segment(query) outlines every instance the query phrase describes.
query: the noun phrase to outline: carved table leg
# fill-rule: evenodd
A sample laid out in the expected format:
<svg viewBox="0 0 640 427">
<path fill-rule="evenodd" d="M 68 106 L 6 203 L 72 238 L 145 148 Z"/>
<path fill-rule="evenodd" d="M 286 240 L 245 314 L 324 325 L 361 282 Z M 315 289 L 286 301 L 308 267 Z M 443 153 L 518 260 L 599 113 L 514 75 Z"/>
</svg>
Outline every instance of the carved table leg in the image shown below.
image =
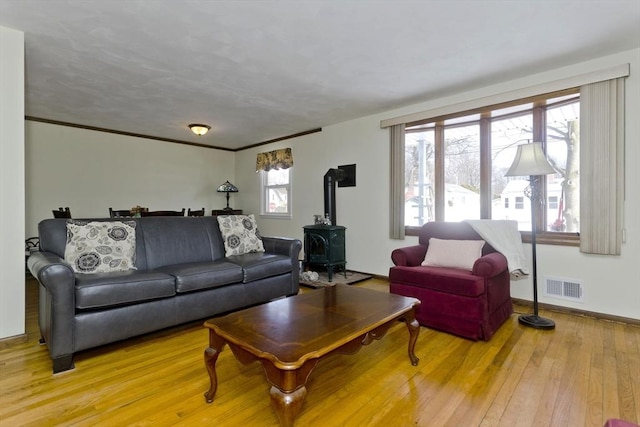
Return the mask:
<svg viewBox="0 0 640 427">
<path fill-rule="evenodd" d="M 408 353 L 410 359 L 413 366 L 417 366 L 419 361 L 414 351 L 417 340 L 419 333 L 419 324 L 415 317 L 415 310 L 411 310 L 405 314 L 405 315 L 402 319 L 406 324 L 408 328 L 410 336 L 409 338 Z"/>
<path fill-rule="evenodd" d="M 319 359 L 312 359 L 305 362 L 299 369 L 293 370 L 282 370 L 277 367 L 270 361 L 266 360 L 262 360 L 262 364 L 268 381 L 272 386 L 270 390 L 270 396 L 272 405 L 282 426 L 289 427 L 293 426 L 294 421 L 301 409 L 307 393 L 306 382 L 318 363 Z"/>
<path fill-rule="evenodd" d="M 207 403 L 213 402 L 217 388 L 217 376 L 215 366 L 219 355 L 226 342 L 219 337 L 210 329 L 210 347 L 205 350 L 204 355 L 205 364 L 210 378 L 210 388 L 204 395 Z"/>
<path fill-rule="evenodd" d="M 283 392 L 273 385 L 270 390 L 270 394 L 272 405 L 279 419 L 281 426 L 286 427 L 291 427 L 294 425 L 294 421 L 297 415 L 300 411 L 304 402 L 307 392 L 306 387 L 302 386 L 302 387 L 290 393 Z"/>
</svg>

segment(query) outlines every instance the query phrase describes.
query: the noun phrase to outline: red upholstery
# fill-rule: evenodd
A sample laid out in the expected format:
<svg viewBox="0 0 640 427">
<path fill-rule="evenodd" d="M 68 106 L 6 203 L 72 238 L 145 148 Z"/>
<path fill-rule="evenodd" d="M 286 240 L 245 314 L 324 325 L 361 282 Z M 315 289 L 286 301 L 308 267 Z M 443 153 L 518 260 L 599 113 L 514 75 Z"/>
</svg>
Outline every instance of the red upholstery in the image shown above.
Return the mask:
<svg viewBox="0 0 640 427">
<path fill-rule="evenodd" d="M 419 234 L 419 245 L 396 249 L 392 253 L 391 258 L 395 265 L 389 271 L 390 292 L 397 294 L 418 298 L 423 303 L 417 308 L 416 317 L 421 325 L 475 340 L 489 340 L 498 328 L 509 318 L 513 311 L 510 293 L 510 278 L 505 257 L 486 243 L 483 249 L 483 256 L 476 261 L 472 271 L 440 267 L 428 267 L 420 265 L 424 259 L 430 238 L 465 240 L 481 240 L 480 236 L 465 222 L 430 222 L 423 226 Z"/>
<path fill-rule="evenodd" d="M 604 427 L 640 427 L 636 424 L 626 421 L 619 419 L 608 419 L 604 425 Z"/>
</svg>

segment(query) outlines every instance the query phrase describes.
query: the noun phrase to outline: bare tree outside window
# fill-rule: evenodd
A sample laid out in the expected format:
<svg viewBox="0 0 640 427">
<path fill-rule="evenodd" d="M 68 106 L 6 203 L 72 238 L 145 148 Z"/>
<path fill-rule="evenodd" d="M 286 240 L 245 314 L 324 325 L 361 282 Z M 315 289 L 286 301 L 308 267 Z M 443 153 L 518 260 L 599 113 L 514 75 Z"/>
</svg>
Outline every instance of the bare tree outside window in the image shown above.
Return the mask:
<svg viewBox="0 0 640 427">
<path fill-rule="evenodd" d="M 426 129 L 406 134 L 405 142 L 405 226 L 420 226 L 427 222 L 435 220 L 435 204 L 433 188 L 434 179 L 435 157 L 434 129 Z"/>
<path fill-rule="evenodd" d="M 444 133 L 445 151 L 444 164 L 445 186 L 445 221 L 460 221 L 466 219 L 480 219 L 480 148 L 479 125 L 475 123 L 470 125 L 451 127 L 445 127 Z"/>
<path fill-rule="evenodd" d="M 436 119 L 406 127 L 405 148 L 405 226 L 416 227 L 433 220 L 457 221 L 479 218 L 481 214 L 493 219 L 517 220 L 519 231 L 531 231 L 530 199 L 526 197 L 529 177 L 504 177 L 512 163 L 519 145 L 533 142 L 534 128 L 545 149 L 548 159 L 558 173 L 546 176 L 545 195 L 545 209 L 541 211 L 545 225 L 537 230 L 556 232 L 578 232 L 580 223 L 579 206 L 580 181 L 579 164 L 580 139 L 579 130 L 579 92 L 562 93 L 542 99 L 538 97 L 499 108 L 488 107 L 469 114 Z M 436 160 L 441 170 L 435 175 Z M 436 146 L 439 150 L 440 158 L 436 159 Z M 488 190 L 490 194 L 480 193 Z"/>
<path fill-rule="evenodd" d="M 572 103 L 551 108 L 547 110 L 547 157 L 558 173 L 560 179 L 556 179 L 551 182 L 547 181 L 548 195 L 553 187 L 560 186 L 559 202 L 554 217 L 548 206 L 547 230 L 554 231 L 579 232 L 580 227 L 579 208 L 580 179 L 579 166 L 580 139 L 579 130 L 579 102 Z"/>
</svg>

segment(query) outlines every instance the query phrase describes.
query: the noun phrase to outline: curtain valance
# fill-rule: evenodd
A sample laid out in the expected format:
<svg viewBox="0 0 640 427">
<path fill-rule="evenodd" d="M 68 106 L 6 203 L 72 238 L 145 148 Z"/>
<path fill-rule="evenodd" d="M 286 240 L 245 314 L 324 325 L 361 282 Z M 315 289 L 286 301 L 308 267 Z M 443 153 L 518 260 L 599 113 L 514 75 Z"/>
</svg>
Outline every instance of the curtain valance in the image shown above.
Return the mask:
<svg viewBox="0 0 640 427">
<path fill-rule="evenodd" d="M 264 171 L 268 171 L 274 169 L 287 169 L 293 166 L 293 160 L 291 148 L 285 148 L 257 154 L 256 167 L 256 172 L 263 170 Z"/>
</svg>

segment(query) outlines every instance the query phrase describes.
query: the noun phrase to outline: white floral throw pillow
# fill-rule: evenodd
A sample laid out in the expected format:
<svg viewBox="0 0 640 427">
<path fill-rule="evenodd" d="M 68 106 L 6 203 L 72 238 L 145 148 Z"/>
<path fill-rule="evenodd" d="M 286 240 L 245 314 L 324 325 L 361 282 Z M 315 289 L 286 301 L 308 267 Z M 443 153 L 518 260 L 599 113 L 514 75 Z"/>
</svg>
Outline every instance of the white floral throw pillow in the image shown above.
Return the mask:
<svg viewBox="0 0 640 427">
<path fill-rule="evenodd" d="M 72 265 L 73 270 L 77 273 L 95 273 L 121 271 L 136 269 L 135 264 L 136 248 L 135 221 L 91 221 L 67 220 L 67 239 L 64 257 L 66 262 Z"/>
<path fill-rule="evenodd" d="M 254 215 L 223 215 L 217 216 L 219 226 L 224 242 L 226 256 L 237 255 L 253 252 L 264 252 L 263 242 L 258 230 Z"/>
</svg>

